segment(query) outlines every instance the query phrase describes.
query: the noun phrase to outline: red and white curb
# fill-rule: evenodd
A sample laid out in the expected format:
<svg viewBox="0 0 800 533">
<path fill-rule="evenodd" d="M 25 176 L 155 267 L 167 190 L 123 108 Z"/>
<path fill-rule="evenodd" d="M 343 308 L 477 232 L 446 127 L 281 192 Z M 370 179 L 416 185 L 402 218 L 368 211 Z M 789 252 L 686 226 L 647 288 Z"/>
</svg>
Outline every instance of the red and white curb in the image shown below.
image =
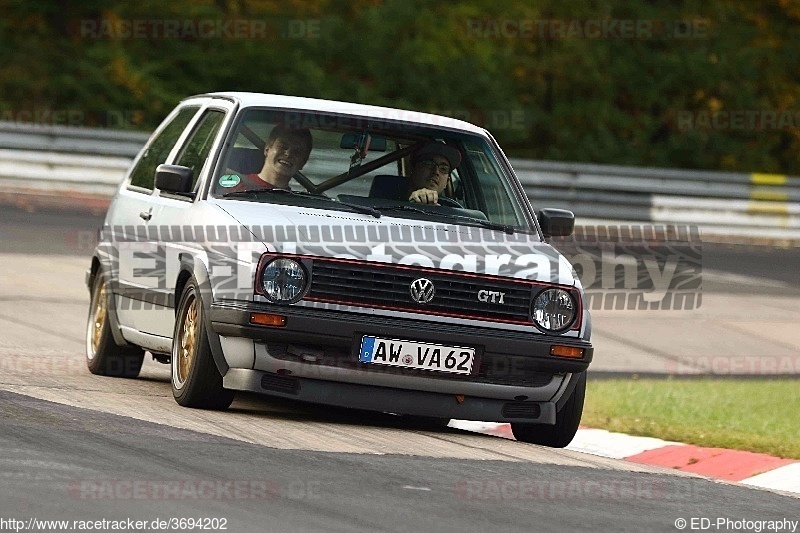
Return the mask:
<svg viewBox="0 0 800 533">
<path fill-rule="evenodd" d="M 667 441 L 656 438 L 635 436 L 598 429 L 580 428 L 567 449 L 599 456 L 670 468 L 698 474 L 717 479 L 736 482 L 752 486 L 800 494 L 800 462 L 792 459 L 784 459 L 760 453 L 705 447 Z M 451 420 L 450 427 L 510 439 L 514 438 L 509 424 Z"/>
</svg>

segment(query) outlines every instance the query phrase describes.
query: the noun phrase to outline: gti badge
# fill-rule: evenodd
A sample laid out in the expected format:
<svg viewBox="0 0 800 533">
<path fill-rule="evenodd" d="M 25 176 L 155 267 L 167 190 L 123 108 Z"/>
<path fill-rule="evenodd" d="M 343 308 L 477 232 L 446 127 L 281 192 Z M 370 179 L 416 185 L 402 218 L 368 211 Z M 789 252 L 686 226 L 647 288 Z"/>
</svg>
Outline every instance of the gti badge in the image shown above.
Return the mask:
<svg viewBox="0 0 800 533">
<path fill-rule="evenodd" d="M 425 304 L 429 303 L 434 299 L 435 289 L 433 282 L 431 280 L 424 278 L 418 278 L 411 283 L 410 288 L 410 295 L 414 301 L 420 304 Z"/>
<path fill-rule="evenodd" d="M 504 304 L 504 297 L 505 293 L 497 291 L 479 290 L 477 294 L 478 300 L 482 302 L 495 303 Z"/>
</svg>

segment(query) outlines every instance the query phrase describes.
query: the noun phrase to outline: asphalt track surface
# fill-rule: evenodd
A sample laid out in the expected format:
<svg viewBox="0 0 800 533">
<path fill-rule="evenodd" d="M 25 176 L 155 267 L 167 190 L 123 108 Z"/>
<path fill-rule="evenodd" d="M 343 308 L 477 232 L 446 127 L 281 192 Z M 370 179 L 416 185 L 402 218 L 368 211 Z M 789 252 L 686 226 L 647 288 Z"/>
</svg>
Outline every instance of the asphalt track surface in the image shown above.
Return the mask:
<svg viewBox="0 0 800 533">
<path fill-rule="evenodd" d="M 453 447 L 492 445 L 491 437 L 405 430 L 409 454 L 343 453 L 280 449 L 44 401 L 3 391 L 0 395 L 3 460 L 0 513 L 4 517 L 70 520 L 202 518 L 225 518 L 230 531 L 673 531 L 676 518 L 705 517 L 743 519 L 798 518 L 799 502 L 787 496 L 667 473 L 629 471 L 626 466 L 571 452 L 557 452 L 512 442 L 507 445 L 528 450 L 529 460 L 513 456 L 484 460 L 414 456 L 414 446 L 423 446 L 427 440 L 450 441 Z M 320 422 L 339 424 L 341 432 L 371 423 L 304 409 L 288 419 L 305 421 L 310 434 Z M 371 434 L 394 430 L 376 418 L 368 428 Z M 274 416 L 250 414 L 252 418 L 275 424 Z M 371 448 L 368 439 L 360 439 L 365 449 Z"/>
<path fill-rule="evenodd" d="M 677 519 L 800 520 L 800 501 L 796 497 L 706 479 L 677 472 L 563 450 L 554 450 L 454 429 L 427 430 L 391 416 L 334 409 L 246 394 L 238 395 L 230 411 L 220 413 L 180 408 L 171 397 L 168 367 L 148 360 L 139 379 L 125 380 L 92 376 L 83 363 L 83 328 L 89 299 L 82 278 L 90 250 L 82 248 L 82 232 L 94 230 L 100 219 L 42 212 L 30 213 L 6 209 L 0 216 L 0 460 L 0 519 L 139 520 L 182 518 L 226 519 L 227 531 L 676 531 Z M 704 291 L 740 301 L 760 297 L 791 310 L 797 296 L 798 250 L 704 248 L 704 267 L 716 273 L 703 282 Z M 797 353 L 791 340 L 778 342 L 789 358 Z M 676 315 L 673 323 L 697 321 L 698 315 Z M 629 338 L 621 337 L 614 341 L 636 350 Z M 594 324 L 600 341 L 609 341 L 601 335 L 602 319 Z M 614 328 L 614 315 L 603 317 Z M 724 525 L 716 531 L 736 530 Z"/>
</svg>

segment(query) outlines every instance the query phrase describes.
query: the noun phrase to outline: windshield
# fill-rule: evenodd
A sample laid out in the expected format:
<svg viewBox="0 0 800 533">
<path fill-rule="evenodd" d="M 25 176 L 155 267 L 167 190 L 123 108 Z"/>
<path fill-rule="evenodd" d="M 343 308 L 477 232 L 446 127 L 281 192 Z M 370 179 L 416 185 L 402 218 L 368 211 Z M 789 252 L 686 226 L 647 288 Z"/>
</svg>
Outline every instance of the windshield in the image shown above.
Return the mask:
<svg viewBox="0 0 800 533">
<path fill-rule="evenodd" d="M 423 125 L 376 119 L 251 108 L 244 111 L 238 121 L 211 187 L 210 195 L 227 200 L 286 204 L 327 209 L 364 212 L 368 214 L 492 227 L 512 231 L 535 232 L 523 208 L 493 150 L 489 140 L 479 135 Z"/>
</svg>

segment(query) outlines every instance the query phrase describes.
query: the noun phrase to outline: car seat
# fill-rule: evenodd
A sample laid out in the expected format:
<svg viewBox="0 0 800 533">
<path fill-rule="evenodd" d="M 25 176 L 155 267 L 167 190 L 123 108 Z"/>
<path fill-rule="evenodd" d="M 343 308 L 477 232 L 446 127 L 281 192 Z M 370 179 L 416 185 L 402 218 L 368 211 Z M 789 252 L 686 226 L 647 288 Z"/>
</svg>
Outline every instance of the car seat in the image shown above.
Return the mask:
<svg viewBox="0 0 800 533">
<path fill-rule="evenodd" d="M 376 175 L 373 180 L 369 193 L 369 197 L 374 198 L 405 201 L 408 200 L 408 181 L 406 177 L 397 175 Z"/>
</svg>

